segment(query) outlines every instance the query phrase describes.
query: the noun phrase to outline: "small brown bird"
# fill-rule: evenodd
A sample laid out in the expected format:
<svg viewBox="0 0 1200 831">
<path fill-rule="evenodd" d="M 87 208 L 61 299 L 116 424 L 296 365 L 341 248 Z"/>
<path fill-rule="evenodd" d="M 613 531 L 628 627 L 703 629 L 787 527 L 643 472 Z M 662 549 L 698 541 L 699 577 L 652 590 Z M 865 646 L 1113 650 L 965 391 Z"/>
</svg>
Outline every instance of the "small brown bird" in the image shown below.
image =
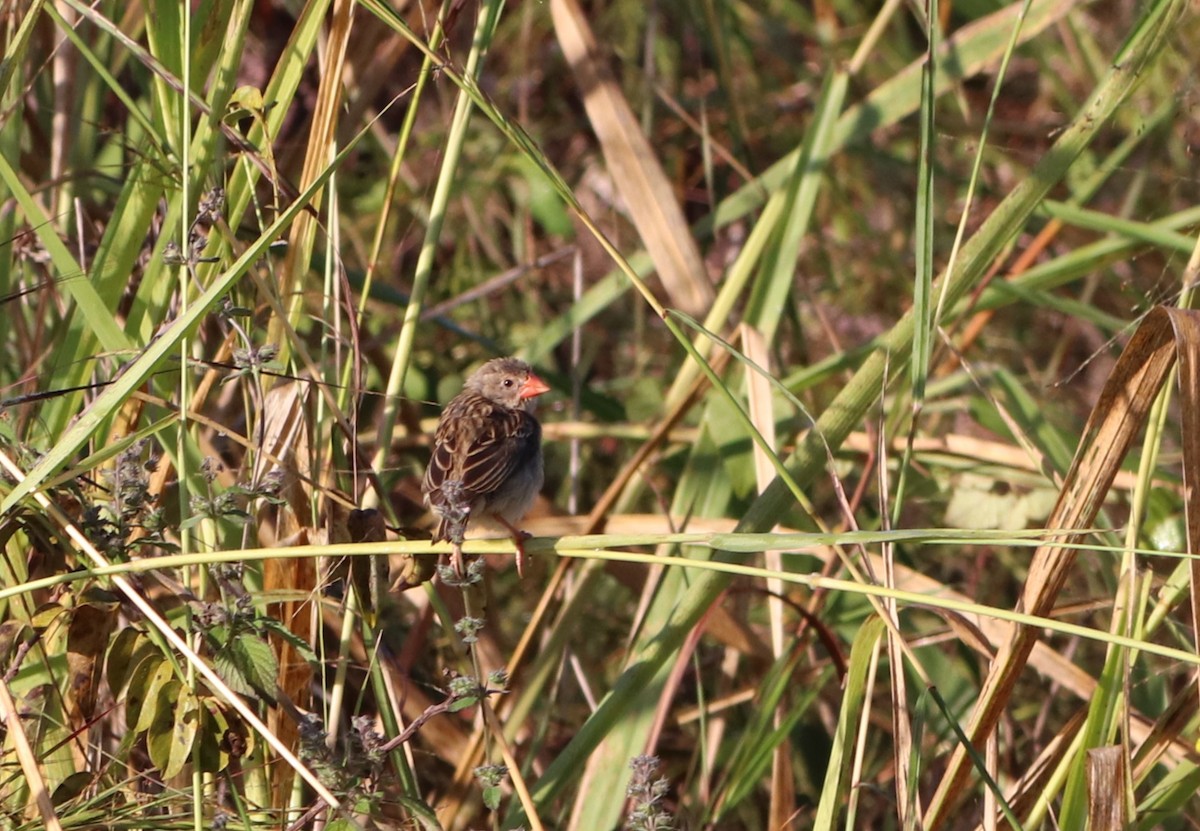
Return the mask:
<svg viewBox="0 0 1200 831">
<path fill-rule="evenodd" d="M 461 546 L 468 524 L 473 521 L 490 522 L 506 528 L 514 540 L 518 573 L 523 575 L 525 560 L 523 536 L 517 525 L 531 506 L 544 481 L 540 424 L 531 412 L 536 397 L 550 390 L 527 363 L 510 357 L 489 360 L 466 381 L 464 388 L 444 409 L 435 432 L 433 453 L 422 484 L 426 502 L 439 518 L 433 541 L 449 541 L 454 545 L 453 566 L 458 574 L 463 574 Z"/>
</svg>

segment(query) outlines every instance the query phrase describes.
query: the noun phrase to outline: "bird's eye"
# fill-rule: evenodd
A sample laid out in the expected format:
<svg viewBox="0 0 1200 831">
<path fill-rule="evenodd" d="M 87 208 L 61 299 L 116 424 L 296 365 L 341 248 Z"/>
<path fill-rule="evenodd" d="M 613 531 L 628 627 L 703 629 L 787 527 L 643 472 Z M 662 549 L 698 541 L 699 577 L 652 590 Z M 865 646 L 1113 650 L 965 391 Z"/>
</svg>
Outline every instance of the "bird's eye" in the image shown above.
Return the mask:
<svg viewBox="0 0 1200 831">
<path fill-rule="evenodd" d="M 509 388 L 513 386 L 514 382 L 512 378 L 507 378 L 503 380 L 504 387 Z"/>
</svg>

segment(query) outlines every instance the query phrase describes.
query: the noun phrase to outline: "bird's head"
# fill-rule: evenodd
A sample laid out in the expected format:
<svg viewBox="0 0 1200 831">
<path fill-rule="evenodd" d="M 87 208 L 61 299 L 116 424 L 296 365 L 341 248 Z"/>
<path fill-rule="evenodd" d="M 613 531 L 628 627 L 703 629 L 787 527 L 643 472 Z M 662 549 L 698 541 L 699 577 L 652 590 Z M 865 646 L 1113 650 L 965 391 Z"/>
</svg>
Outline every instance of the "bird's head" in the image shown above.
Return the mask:
<svg viewBox="0 0 1200 831">
<path fill-rule="evenodd" d="M 477 370 L 466 382 L 466 388 L 502 406 L 512 409 L 525 408 L 530 401 L 551 389 L 533 371 L 531 367 L 523 361 L 513 358 L 498 358 L 489 361 Z"/>
</svg>

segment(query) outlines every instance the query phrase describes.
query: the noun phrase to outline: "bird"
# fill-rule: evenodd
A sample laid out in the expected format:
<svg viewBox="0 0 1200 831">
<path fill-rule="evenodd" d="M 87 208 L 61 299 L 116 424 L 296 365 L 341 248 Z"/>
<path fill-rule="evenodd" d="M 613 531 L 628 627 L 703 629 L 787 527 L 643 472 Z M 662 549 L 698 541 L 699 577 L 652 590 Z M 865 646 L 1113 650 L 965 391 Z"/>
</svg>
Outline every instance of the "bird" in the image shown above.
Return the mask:
<svg viewBox="0 0 1200 831">
<path fill-rule="evenodd" d="M 448 541 L 453 545 L 452 565 L 460 577 L 464 574 L 461 547 L 468 525 L 476 521 L 500 526 L 509 532 L 515 544 L 518 576 L 523 576 L 525 564 L 524 533 L 517 527 L 539 492 L 544 479 L 540 424 L 533 413 L 536 398 L 550 389 L 524 361 L 509 357 L 489 360 L 468 378 L 462 391 L 447 404 L 437 423 L 431 457 L 421 486 L 426 503 L 439 519 L 432 541 Z"/>
</svg>

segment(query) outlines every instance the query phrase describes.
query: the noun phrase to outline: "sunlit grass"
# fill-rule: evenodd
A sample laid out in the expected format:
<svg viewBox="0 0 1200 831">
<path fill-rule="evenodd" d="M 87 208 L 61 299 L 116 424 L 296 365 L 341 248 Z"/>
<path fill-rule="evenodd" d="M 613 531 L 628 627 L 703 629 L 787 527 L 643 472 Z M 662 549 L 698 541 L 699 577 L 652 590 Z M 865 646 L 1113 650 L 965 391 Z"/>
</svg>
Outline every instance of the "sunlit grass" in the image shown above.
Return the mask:
<svg viewBox="0 0 1200 831">
<path fill-rule="evenodd" d="M 934 4 L 933 56 L 922 8 L 911 4 L 537 4 L 201 3 L 185 29 L 182 5 L 68 2 L 8 10 L 0 78 L 0 297 L 7 297 L 0 438 L 12 471 L 2 492 L 1 645 L 9 742 L 0 756 L 0 814 L 6 827 L 261 828 L 280 826 L 470 828 L 971 828 L 993 822 L 1080 829 L 1103 807 L 1129 826 L 1183 828 L 1196 807 L 1193 571 L 1186 520 L 1195 397 L 1190 318 L 1146 311 L 1188 300 L 1200 268 L 1193 10 L 1180 0 L 1117 7 L 1060 3 Z M 486 565 L 480 584 L 457 588 L 437 579 L 418 487 L 431 419 L 473 366 L 496 353 L 526 356 L 555 388 L 539 415 L 547 427 L 547 488 L 528 523 L 532 572 L 518 581 L 507 540 L 468 542 Z M 1089 789 L 1089 749 L 1118 747 L 1123 785 Z M 1180 355 L 1177 402 L 1146 380 Z M 1103 397 L 1105 379 L 1140 322 L 1138 339 Z M 1131 459 L 1099 457 L 1146 431 Z M 157 608 L 163 624 L 135 611 L 131 597 Z"/>
</svg>

